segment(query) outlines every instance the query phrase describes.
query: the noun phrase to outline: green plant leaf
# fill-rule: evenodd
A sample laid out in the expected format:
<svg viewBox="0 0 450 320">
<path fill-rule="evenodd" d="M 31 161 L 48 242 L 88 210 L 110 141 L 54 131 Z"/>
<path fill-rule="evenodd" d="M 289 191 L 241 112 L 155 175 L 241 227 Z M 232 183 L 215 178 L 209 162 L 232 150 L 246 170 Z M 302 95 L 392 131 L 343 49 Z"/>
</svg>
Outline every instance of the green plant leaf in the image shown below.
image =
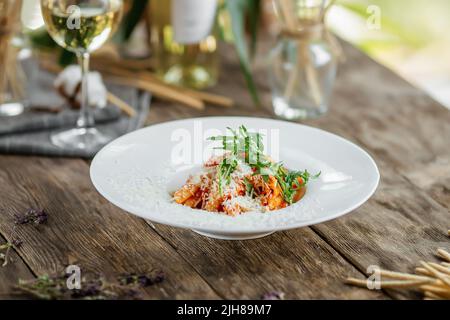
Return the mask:
<svg viewBox="0 0 450 320">
<path fill-rule="evenodd" d="M 251 65 L 246 36 L 245 31 L 245 19 L 252 1 L 248 0 L 227 0 L 226 4 L 232 21 L 231 25 L 233 33 L 235 48 L 239 58 L 240 64 L 244 74 L 250 93 L 255 104 L 260 106 L 260 100 L 251 72 Z"/>
<path fill-rule="evenodd" d="M 76 63 L 76 55 L 73 53 L 66 50 L 62 50 L 60 55 L 59 58 L 59 64 L 64 67 L 74 63 L 75 61 Z"/>
<path fill-rule="evenodd" d="M 45 28 L 42 28 L 35 31 L 27 33 L 28 38 L 32 46 L 38 48 L 54 48 L 58 47 Z"/>
<path fill-rule="evenodd" d="M 122 41 L 126 41 L 129 39 L 140 20 L 145 11 L 147 5 L 150 0 L 133 0 L 133 3 L 129 11 L 122 22 L 121 29 L 118 34 L 119 39 Z"/>
<path fill-rule="evenodd" d="M 250 51 L 251 57 L 254 57 L 256 53 L 257 47 L 257 43 L 259 31 L 259 27 L 261 12 L 261 0 L 250 0 L 248 6 L 249 6 L 248 15 L 248 23 L 251 40 L 250 45 Z"/>
</svg>

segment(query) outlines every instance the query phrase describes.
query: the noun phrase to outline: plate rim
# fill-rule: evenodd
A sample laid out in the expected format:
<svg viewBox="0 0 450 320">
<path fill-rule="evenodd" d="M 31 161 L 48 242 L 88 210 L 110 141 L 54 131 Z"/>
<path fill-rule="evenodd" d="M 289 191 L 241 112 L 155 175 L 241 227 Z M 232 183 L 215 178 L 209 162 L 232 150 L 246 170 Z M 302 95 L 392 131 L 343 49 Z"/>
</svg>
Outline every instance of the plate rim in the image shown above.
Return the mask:
<svg viewBox="0 0 450 320">
<path fill-rule="evenodd" d="M 186 229 L 194 229 L 199 231 L 212 233 L 219 232 L 229 234 L 255 233 L 290 230 L 319 224 L 337 219 L 354 211 L 367 202 L 375 193 L 379 186 L 381 178 L 379 168 L 370 153 L 355 143 L 331 132 L 318 128 L 298 123 L 276 119 L 260 117 L 236 116 L 204 116 L 206 117 L 187 118 L 167 121 L 148 126 L 128 133 L 110 142 L 99 151 L 92 161 L 90 167 L 90 180 L 99 194 L 115 206 L 129 214 L 160 224 Z M 98 160 L 107 149 L 114 144 L 120 143 L 121 139 L 126 139 L 130 136 L 144 131 L 157 129 L 158 127 L 183 122 L 187 122 L 211 120 L 217 120 L 222 119 L 226 122 L 227 119 L 239 119 L 255 121 L 256 120 L 263 120 L 288 125 L 298 126 L 324 134 L 328 135 L 354 147 L 365 156 L 373 167 L 376 175 L 376 180 L 368 191 L 366 196 L 352 206 L 335 214 L 321 217 L 302 222 L 298 222 L 288 226 L 261 227 L 256 230 L 253 228 L 240 226 L 232 230 L 225 230 L 212 227 L 205 227 L 204 225 L 200 227 L 190 226 L 172 221 L 151 217 L 147 217 L 140 213 L 134 213 L 134 209 L 125 204 L 120 204 L 111 197 L 109 197 L 108 193 L 103 191 L 94 177 L 94 168 L 97 164 Z M 233 219 L 237 217 L 229 217 Z"/>
</svg>

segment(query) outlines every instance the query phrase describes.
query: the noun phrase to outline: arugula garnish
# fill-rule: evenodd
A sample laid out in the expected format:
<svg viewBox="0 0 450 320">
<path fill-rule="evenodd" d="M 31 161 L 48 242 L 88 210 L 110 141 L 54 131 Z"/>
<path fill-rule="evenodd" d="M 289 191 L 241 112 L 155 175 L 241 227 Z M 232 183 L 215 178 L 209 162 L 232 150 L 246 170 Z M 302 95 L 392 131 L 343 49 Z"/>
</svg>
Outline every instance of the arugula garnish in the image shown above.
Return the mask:
<svg viewBox="0 0 450 320">
<path fill-rule="evenodd" d="M 246 195 L 252 198 L 253 198 L 254 194 L 254 187 L 252 183 L 246 178 L 244 178 L 244 181 L 246 189 Z"/>
<path fill-rule="evenodd" d="M 218 179 L 219 191 L 220 195 L 223 195 L 223 189 L 224 185 L 229 185 L 231 182 L 231 175 L 236 169 L 238 165 L 238 161 L 237 157 L 233 155 L 233 156 L 230 157 L 225 159 L 219 164 L 218 169 Z"/>
<path fill-rule="evenodd" d="M 225 157 L 218 166 L 218 177 L 219 191 L 222 196 L 223 188 L 231 183 L 231 175 L 237 168 L 240 160 L 242 160 L 252 168 L 255 175 L 261 175 L 263 179 L 268 183 L 270 176 L 275 177 L 281 187 L 283 198 L 289 205 L 293 204 L 295 196 L 299 189 L 305 186 L 312 179 L 316 179 L 322 174 L 312 175 L 307 171 L 289 171 L 284 167 L 282 162 L 275 163 L 269 160 L 264 153 L 264 147 L 262 141 L 263 136 L 258 133 L 250 133 L 245 126 L 240 126 L 238 130 L 227 128 L 233 135 L 216 136 L 208 139 L 211 141 L 221 141 L 223 145 L 215 148 L 231 153 L 231 155 Z M 248 179 L 244 179 L 247 195 L 254 197 L 254 192 L 253 186 Z M 301 178 L 302 184 L 298 179 Z"/>
<path fill-rule="evenodd" d="M 232 156 L 226 156 L 218 166 L 218 177 L 219 191 L 222 196 L 223 192 L 223 188 L 231 183 L 231 174 L 237 169 L 240 158 L 250 165 L 259 163 L 264 156 L 264 149 L 262 141 L 262 135 L 258 133 L 250 133 L 245 126 L 241 126 L 238 130 L 234 130 L 231 128 L 226 128 L 233 134 L 229 136 L 217 136 L 208 138 L 211 141 L 222 141 L 222 146 L 214 148 L 230 152 Z"/>
<path fill-rule="evenodd" d="M 235 156 L 244 157 L 245 162 L 248 164 L 257 164 L 261 159 L 265 158 L 264 151 L 264 147 L 262 141 L 263 136 L 261 134 L 248 132 L 247 128 L 245 126 L 241 126 L 238 130 L 234 130 L 231 128 L 226 128 L 233 134 L 229 136 L 222 136 L 210 137 L 209 140 L 212 141 L 221 141 L 223 146 L 215 148 L 218 149 L 230 152 Z"/>
<path fill-rule="evenodd" d="M 292 171 L 288 172 L 286 169 L 282 168 L 276 176 L 278 182 L 282 190 L 283 197 L 286 202 L 290 205 L 294 203 L 295 196 L 300 189 L 306 186 L 311 179 L 315 179 L 320 178 L 321 172 L 315 175 L 311 175 L 307 170 L 303 171 Z M 300 179 L 302 182 L 299 181 L 299 177 Z"/>
</svg>

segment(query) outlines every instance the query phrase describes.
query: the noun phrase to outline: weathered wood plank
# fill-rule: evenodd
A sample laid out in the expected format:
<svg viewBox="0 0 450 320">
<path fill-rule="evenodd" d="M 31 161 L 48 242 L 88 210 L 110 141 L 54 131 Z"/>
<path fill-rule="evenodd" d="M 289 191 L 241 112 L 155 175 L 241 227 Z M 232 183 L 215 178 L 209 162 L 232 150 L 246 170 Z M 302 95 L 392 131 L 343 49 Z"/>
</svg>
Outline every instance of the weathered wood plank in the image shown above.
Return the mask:
<svg viewBox="0 0 450 320">
<path fill-rule="evenodd" d="M 173 245 L 208 282 L 215 290 L 228 299 L 259 299 L 266 293 L 274 291 L 283 292 L 287 299 L 381 299 L 386 298 L 382 293 L 353 288 L 343 285 L 342 279 L 348 276 L 361 276 L 359 272 L 346 261 L 333 249 L 308 228 L 278 233 L 263 239 L 248 241 L 224 241 L 214 240 L 198 235 L 191 231 L 156 225 L 154 229 Z"/>
<path fill-rule="evenodd" d="M 208 239 L 189 231 L 158 225 L 156 229 L 200 273 L 214 289 L 226 298 L 237 299 L 257 299 L 269 291 L 282 291 L 290 299 L 301 298 L 378 299 L 387 297 L 382 293 L 351 288 L 343 284 L 343 279 L 350 275 L 362 275 L 353 266 L 346 261 L 309 228 L 276 234 L 264 239 L 242 242 L 227 242 Z M 208 107 L 205 111 L 198 111 L 160 101 L 153 104 L 148 123 L 152 124 L 176 119 L 207 116 L 250 116 L 273 117 L 267 103 L 261 107 L 253 107 L 238 65 L 232 55 L 227 55 L 223 61 L 224 66 L 220 84 L 214 91 L 226 95 L 231 93 L 237 104 L 235 108 Z M 269 96 L 264 84 L 260 84 L 262 95 L 266 103 Z"/>
<path fill-rule="evenodd" d="M 333 108 L 328 116 L 309 123 L 339 134 L 358 143 L 371 152 L 380 167 L 382 178 L 380 189 L 372 200 L 349 216 L 336 221 L 313 227 L 317 232 L 350 261 L 361 270 L 365 270 L 368 265 L 379 265 L 385 268 L 411 272 L 420 259 L 434 259 L 435 250 L 440 246 L 450 248 L 450 242 L 445 233 L 450 224 L 449 219 L 450 196 L 448 191 L 450 152 L 448 146 L 450 139 L 450 112 L 435 102 L 425 94 L 349 46 L 345 46 L 349 62 L 342 67 L 336 90 Z"/>
<path fill-rule="evenodd" d="M 422 189 L 431 188 L 437 181 L 443 187 L 450 176 L 450 151 L 448 147 L 450 139 L 450 112 L 432 99 L 427 94 L 411 85 L 390 71 L 373 61 L 350 46 L 346 46 L 346 50 L 352 62 L 343 66 L 337 88 L 335 103 L 331 116 L 340 119 L 340 123 L 351 124 L 351 130 L 345 130 L 347 134 L 370 150 L 380 161 L 382 160 L 393 170 L 405 176 L 410 177 L 410 181 Z M 366 81 L 362 78 L 364 74 L 371 74 L 370 81 Z M 353 63 L 359 65 L 358 72 L 354 72 Z M 323 126 L 327 126 L 322 118 L 318 123 Z M 444 206 L 448 207 L 448 201 L 439 201 Z M 331 121 L 329 126 L 336 127 Z"/>
<path fill-rule="evenodd" d="M 31 272 L 27 266 L 15 250 L 11 250 L 9 254 L 9 263 L 5 266 L 0 266 L 0 299 L 14 299 L 18 297 L 13 294 L 14 287 L 19 284 L 19 280 L 29 280 L 34 278 L 34 276 Z M 8 241 L 0 235 L 0 244 L 4 244 Z"/>
<path fill-rule="evenodd" d="M 372 153 L 380 167 L 383 179 L 379 192 L 366 205 L 344 218 L 314 227 L 280 233 L 267 238 L 249 242 L 225 242 L 207 239 L 187 231 L 158 225 L 154 234 L 142 220 L 125 214 L 108 203 L 95 193 L 88 179 L 87 167 L 82 161 L 35 158 L 0 157 L 0 180 L 2 187 L 0 206 L 4 213 L 0 223 L 0 232 L 7 235 L 12 227 L 12 216 L 32 206 L 44 206 L 52 216 L 48 227 L 23 229 L 20 235 L 29 243 L 19 251 L 36 274 L 60 272 L 70 259 L 77 259 L 84 268 L 100 272 L 111 270 L 115 272 L 137 271 L 150 268 L 163 268 L 168 274 L 167 282 L 148 291 L 149 298 L 214 298 L 220 296 L 227 298 L 256 298 L 271 290 L 284 291 L 289 298 L 382 298 L 381 293 L 347 287 L 341 282 L 346 276 L 360 274 L 349 262 L 363 273 L 370 264 L 408 272 L 419 259 L 431 259 L 435 248 L 449 245 L 445 233 L 449 226 L 449 169 L 450 113 L 421 92 L 346 44 L 347 64 L 342 66 L 331 111 L 327 116 L 306 123 L 340 134 L 362 145 Z M 206 115 L 245 115 L 271 117 L 270 100 L 265 70 L 257 71 L 258 85 L 262 90 L 263 108 L 258 110 L 252 106 L 234 56 L 227 51 L 220 85 L 214 91 L 235 97 L 239 107 L 231 109 L 211 107 L 201 112 L 160 102 L 153 105 L 149 123 Z"/>
<path fill-rule="evenodd" d="M 0 208 L 2 215 L 0 222 L 0 229 L 3 234 L 9 234 L 13 227 L 13 216 L 26 210 L 30 207 L 45 208 L 50 217 L 48 223 L 38 228 L 31 226 L 17 229 L 17 236 L 25 241 L 20 253 L 35 274 L 61 274 L 67 265 L 75 261 L 84 270 L 108 275 L 132 272 L 144 272 L 154 269 L 162 269 L 167 275 L 167 280 L 146 290 L 147 298 L 218 298 L 205 281 L 164 241 L 141 219 L 133 217 L 112 206 L 97 193 L 89 181 L 88 166 L 80 160 L 32 158 L 1 156 L 0 161 L 0 184 L 2 188 L 0 195 Z"/>
<path fill-rule="evenodd" d="M 433 259 L 435 249 L 440 246 L 450 246 L 446 234 L 449 224 L 450 193 L 448 188 L 450 179 L 450 150 L 448 146 L 450 139 L 450 113 L 426 95 L 349 45 L 344 45 L 348 59 L 341 69 L 330 113 L 320 119 L 305 121 L 305 123 L 339 134 L 365 147 L 374 157 L 380 167 L 382 178 L 380 188 L 375 197 L 364 206 L 347 217 L 312 228 L 324 239 L 363 273 L 370 264 L 402 271 L 410 271 L 420 259 Z M 264 69 L 256 72 L 258 84 L 264 104 L 263 109 L 254 109 L 250 104 L 243 81 L 239 77 L 233 55 L 226 55 L 221 84 L 215 91 L 224 94 L 232 92 L 238 103 L 239 108 L 227 110 L 208 109 L 204 112 L 192 112 L 184 110 L 178 114 L 173 107 L 164 108 L 161 103 L 149 121 L 156 122 L 171 120 L 176 113 L 183 117 L 210 115 L 248 115 L 271 117 L 270 98 Z M 179 245 L 184 233 L 158 228 L 165 238 Z M 206 268 L 198 258 L 198 269 Z M 286 232 L 291 237 L 300 231 Z M 393 294 L 397 297 L 405 297 L 400 294 Z M 225 259 L 220 263 L 229 263 Z"/>
</svg>

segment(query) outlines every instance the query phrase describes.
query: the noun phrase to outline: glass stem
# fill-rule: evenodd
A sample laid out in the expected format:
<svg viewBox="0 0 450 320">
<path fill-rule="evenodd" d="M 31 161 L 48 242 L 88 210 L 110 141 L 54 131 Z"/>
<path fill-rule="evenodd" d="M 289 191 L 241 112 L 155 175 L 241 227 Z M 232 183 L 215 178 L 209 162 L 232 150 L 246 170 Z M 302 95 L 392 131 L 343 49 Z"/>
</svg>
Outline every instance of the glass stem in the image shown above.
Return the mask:
<svg viewBox="0 0 450 320">
<path fill-rule="evenodd" d="M 92 109 L 89 104 L 88 83 L 89 67 L 90 57 L 89 53 L 80 53 L 77 55 L 81 69 L 82 80 L 81 87 L 81 103 L 80 114 L 77 123 L 77 127 L 80 129 L 86 129 L 93 128 L 95 125 Z"/>
</svg>

